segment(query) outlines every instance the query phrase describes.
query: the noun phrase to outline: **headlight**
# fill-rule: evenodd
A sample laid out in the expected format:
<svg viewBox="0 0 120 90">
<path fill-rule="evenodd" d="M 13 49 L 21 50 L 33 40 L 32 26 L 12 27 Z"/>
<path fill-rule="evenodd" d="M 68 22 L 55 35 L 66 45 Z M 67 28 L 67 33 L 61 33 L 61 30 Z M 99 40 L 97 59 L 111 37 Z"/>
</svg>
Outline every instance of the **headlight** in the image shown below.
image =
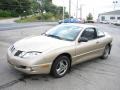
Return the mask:
<svg viewBox="0 0 120 90">
<path fill-rule="evenodd" d="M 23 58 L 29 58 L 34 57 L 41 54 L 39 53 L 41 52 L 25 52 L 27 53 L 23 52 L 19 55 L 19 56 Z"/>
</svg>

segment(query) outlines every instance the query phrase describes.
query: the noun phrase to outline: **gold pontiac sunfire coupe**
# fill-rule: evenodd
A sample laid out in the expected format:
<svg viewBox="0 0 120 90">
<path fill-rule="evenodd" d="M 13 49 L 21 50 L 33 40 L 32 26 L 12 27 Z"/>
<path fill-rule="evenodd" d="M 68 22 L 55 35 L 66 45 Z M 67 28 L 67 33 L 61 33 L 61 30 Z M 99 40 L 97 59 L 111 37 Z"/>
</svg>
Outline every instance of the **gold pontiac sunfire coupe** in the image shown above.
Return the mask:
<svg viewBox="0 0 120 90">
<path fill-rule="evenodd" d="M 62 24 L 57 26 L 56 26 L 45 33 L 39 36 L 34 36 L 28 37 L 18 41 L 13 45 L 8 48 L 7 59 L 9 64 L 18 70 L 28 74 L 46 74 L 50 73 L 55 77 L 59 78 L 63 76 L 70 70 L 71 66 L 87 60 L 91 60 L 92 58 L 99 57 L 106 59 L 110 53 L 112 44 L 112 37 L 107 33 L 103 32 L 96 27 L 95 26 L 80 24 Z"/>
</svg>

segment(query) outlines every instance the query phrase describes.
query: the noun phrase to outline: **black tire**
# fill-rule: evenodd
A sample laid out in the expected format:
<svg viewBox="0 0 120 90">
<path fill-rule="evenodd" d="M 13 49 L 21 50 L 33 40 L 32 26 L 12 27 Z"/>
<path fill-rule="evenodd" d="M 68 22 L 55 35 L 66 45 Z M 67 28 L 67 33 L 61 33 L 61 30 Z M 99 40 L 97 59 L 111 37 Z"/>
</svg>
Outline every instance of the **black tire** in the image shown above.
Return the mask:
<svg viewBox="0 0 120 90">
<path fill-rule="evenodd" d="M 70 61 L 68 57 L 66 56 L 59 56 L 59 57 L 54 60 L 56 61 L 54 61 L 51 69 L 51 73 L 55 78 L 59 78 L 64 76 L 68 71 L 70 67 Z M 66 66 L 63 67 L 63 65 L 59 63 L 62 63 Z M 66 70 L 62 72 L 61 70 L 64 69 Z M 60 71 L 62 73 L 57 73 Z M 62 68 L 60 68 L 61 66 Z"/>
<path fill-rule="evenodd" d="M 110 53 L 111 47 L 108 45 L 107 44 L 104 50 L 103 55 L 102 54 L 101 59 L 107 59 Z"/>
</svg>

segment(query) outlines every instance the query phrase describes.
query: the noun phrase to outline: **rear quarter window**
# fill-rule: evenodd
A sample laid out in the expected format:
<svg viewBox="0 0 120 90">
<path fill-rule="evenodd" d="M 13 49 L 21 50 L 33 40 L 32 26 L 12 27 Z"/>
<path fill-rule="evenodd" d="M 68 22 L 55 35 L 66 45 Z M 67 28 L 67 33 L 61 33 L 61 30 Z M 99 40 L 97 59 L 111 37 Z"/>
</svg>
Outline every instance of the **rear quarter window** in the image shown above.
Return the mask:
<svg viewBox="0 0 120 90">
<path fill-rule="evenodd" d="M 97 36 L 98 38 L 103 37 L 105 36 L 104 32 L 102 30 L 96 29 L 97 33 Z"/>
</svg>

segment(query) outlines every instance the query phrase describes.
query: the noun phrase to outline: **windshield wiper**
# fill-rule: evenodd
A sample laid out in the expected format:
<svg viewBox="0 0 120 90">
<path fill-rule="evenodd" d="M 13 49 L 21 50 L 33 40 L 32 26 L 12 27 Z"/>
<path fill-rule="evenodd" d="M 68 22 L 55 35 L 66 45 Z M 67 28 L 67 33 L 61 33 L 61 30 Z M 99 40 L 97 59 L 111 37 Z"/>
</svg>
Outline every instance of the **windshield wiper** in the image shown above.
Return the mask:
<svg viewBox="0 0 120 90">
<path fill-rule="evenodd" d="M 55 35 L 46 34 L 46 36 L 56 38 L 61 40 L 64 39 L 60 37 Z"/>
<path fill-rule="evenodd" d="M 63 38 L 62 38 L 58 36 L 49 34 L 45 34 L 45 36 L 56 38 L 61 40 L 72 41 L 74 40 Z"/>
</svg>

